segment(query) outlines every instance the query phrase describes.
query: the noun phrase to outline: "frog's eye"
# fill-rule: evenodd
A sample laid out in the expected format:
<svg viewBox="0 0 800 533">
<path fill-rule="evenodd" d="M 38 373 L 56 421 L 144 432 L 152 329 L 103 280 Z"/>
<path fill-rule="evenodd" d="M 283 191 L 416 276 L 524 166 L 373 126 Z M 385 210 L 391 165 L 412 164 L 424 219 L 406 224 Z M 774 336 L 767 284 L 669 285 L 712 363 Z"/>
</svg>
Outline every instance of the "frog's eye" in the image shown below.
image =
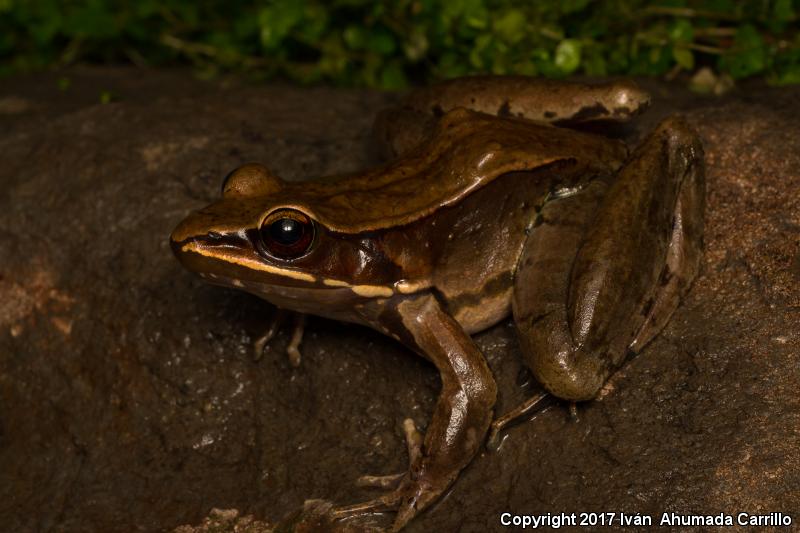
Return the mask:
<svg viewBox="0 0 800 533">
<path fill-rule="evenodd" d="M 314 239 L 314 223 L 308 216 L 296 210 L 283 209 L 270 214 L 261 225 L 260 233 L 263 246 L 270 255 L 284 259 L 293 259 L 303 255 L 310 249 Z"/>
</svg>

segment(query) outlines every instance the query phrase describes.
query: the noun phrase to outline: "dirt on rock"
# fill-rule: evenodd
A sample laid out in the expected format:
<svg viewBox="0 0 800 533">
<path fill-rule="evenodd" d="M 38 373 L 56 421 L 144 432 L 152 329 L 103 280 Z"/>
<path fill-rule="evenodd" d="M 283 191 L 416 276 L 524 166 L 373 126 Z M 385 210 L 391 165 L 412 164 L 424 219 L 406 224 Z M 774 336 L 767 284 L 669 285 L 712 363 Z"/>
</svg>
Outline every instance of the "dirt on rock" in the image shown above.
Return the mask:
<svg viewBox="0 0 800 533">
<path fill-rule="evenodd" d="M 359 475 L 399 472 L 407 463 L 401 423 L 407 416 L 426 427 L 440 386 L 434 368 L 392 340 L 368 329 L 319 319 L 309 320 L 301 367 L 292 369 L 284 353 L 289 332 L 281 333 L 261 361 L 252 358 L 252 345 L 275 309 L 245 293 L 209 286 L 180 267 L 171 254 L 167 236 L 184 215 L 218 197 L 222 177 L 244 161 L 261 161 L 287 180 L 307 179 L 362 168 L 376 161 L 368 142 L 372 118 L 393 96 L 367 91 L 198 81 L 185 73 L 120 69 L 75 69 L 60 73 L 5 80 L 0 87 L 0 470 L 0 522 L 7 531 L 159 531 L 176 529 L 264 531 L 311 498 L 351 504 L 376 495 L 354 484 Z M 408 531 L 501 531 L 500 513 L 525 514 L 611 512 L 651 516 L 657 526 L 663 513 L 708 515 L 781 512 L 800 523 L 800 88 L 745 85 L 722 98 L 691 96 L 678 86 L 648 82 L 657 102 L 629 135 L 634 140 L 667 114 L 682 111 L 704 140 L 707 168 L 706 252 L 701 276 L 663 333 L 612 377 L 599 399 L 580 405 L 577 422 L 560 403 L 508 431 L 498 451 L 482 451 L 441 501 L 410 524 Z M 507 321 L 475 337 L 498 379 L 501 413 L 537 389 L 522 368 L 513 326 Z"/>
</svg>

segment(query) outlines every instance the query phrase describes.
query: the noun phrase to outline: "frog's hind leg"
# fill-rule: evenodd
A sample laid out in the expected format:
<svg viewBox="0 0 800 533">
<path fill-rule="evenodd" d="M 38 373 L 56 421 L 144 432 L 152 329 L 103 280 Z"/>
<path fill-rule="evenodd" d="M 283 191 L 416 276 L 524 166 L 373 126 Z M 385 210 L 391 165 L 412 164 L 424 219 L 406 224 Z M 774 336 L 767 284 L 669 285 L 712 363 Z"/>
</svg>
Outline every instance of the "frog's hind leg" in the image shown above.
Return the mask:
<svg viewBox="0 0 800 533">
<path fill-rule="evenodd" d="M 650 96 L 631 81 L 625 80 L 593 85 L 523 76 L 471 76 L 448 80 L 432 86 L 419 88 L 411 92 L 399 106 L 385 110 L 379 114 L 373 126 L 373 137 L 376 141 L 381 155 L 390 158 L 405 154 L 421 144 L 432 132 L 439 117 L 452 110 L 461 107 L 496 116 L 522 118 L 543 122 L 555 123 L 572 127 L 600 122 L 604 124 L 626 122 L 649 106 Z"/>
<path fill-rule="evenodd" d="M 526 242 L 524 252 L 517 267 L 512 304 L 514 317 L 519 334 L 523 357 L 533 371 L 536 367 L 535 359 L 540 352 L 532 341 L 540 338 L 545 332 L 540 325 L 542 321 L 566 321 L 566 293 L 569 274 L 578 248 L 601 200 L 608 190 L 607 181 L 597 180 L 592 182 L 577 195 L 558 198 L 549 201 L 541 210 Z M 490 435 L 487 446 L 494 449 L 499 443 L 498 435 L 507 426 L 541 406 L 550 395 L 542 392 L 530 398 L 515 408 L 493 421 Z M 534 370 L 537 379 L 541 380 Z"/>
<path fill-rule="evenodd" d="M 543 207 L 537 224 L 529 236 L 517 271 L 512 306 L 523 353 L 535 376 L 554 396 L 574 401 L 593 399 L 611 372 L 621 364 L 629 350 L 638 348 L 660 331 L 697 272 L 701 250 L 704 183 L 702 150 L 696 135 L 679 119 L 666 120 L 634 153 L 605 193 L 603 182 L 592 182 L 586 190 L 574 196 L 553 200 Z M 599 201 L 596 211 L 586 207 L 594 201 Z"/>
<path fill-rule="evenodd" d="M 704 171 L 702 163 L 691 167 L 690 174 L 681 188 L 676 205 L 674 225 L 665 263 L 659 278 L 658 287 L 651 299 L 645 302 L 642 311 L 645 316 L 645 320 L 629 347 L 630 351 L 637 353 L 662 330 L 677 307 L 681 298 L 685 295 L 700 270 L 703 251 L 703 216 L 705 209 L 705 188 Z M 702 150 L 698 155 L 702 159 Z"/>
</svg>

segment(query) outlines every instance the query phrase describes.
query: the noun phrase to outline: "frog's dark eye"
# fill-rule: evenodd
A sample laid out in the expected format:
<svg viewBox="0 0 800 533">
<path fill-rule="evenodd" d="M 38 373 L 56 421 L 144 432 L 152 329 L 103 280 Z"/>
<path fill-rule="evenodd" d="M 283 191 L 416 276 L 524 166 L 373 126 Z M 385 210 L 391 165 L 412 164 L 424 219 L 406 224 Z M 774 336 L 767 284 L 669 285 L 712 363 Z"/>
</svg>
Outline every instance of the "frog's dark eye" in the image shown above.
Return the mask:
<svg viewBox="0 0 800 533">
<path fill-rule="evenodd" d="M 261 225 L 260 233 L 263 246 L 270 255 L 284 259 L 293 259 L 305 254 L 310 248 L 314 239 L 314 222 L 306 215 L 296 210 L 284 209 L 270 214 Z"/>
</svg>

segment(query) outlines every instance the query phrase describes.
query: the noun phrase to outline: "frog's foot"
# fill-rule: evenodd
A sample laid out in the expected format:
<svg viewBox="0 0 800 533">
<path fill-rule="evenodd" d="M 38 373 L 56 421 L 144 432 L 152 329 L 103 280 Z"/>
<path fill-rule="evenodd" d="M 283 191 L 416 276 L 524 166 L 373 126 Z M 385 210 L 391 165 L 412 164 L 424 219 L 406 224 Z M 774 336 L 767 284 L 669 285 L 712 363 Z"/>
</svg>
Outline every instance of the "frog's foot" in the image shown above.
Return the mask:
<svg viewBox="0 0 800 533">
<path fill-rule="evenodd" d="M 409 471 L 418 464 L 422 456 L 422 450 L 423 436 L 417 429 L 413 420 L 408 418 L 403 421 L 403 429 L 406 441 L 409 460 Z M 407 472 L 401 472 L 401 473 L 379 476 L 366 475 L 359 478 L 356 482 L 357 486 L 366 487 L 389 488 L 399 486 Z"/>
<path fill-rule="evenodd" d="M 301 360 L 301 355 L 299 348 L 303 338 L 306 320 L 306 315 L 301 313 L 295 313 L 291 339 L 286 349 L 290 363 L 294 367 L 299 367 Z"/>
<path fill-rule="evenodd" d="M 357 481 L 358 485 L 364 487 L 374 487 L 392 490 L 383 496 L 361 503 L 334 509 L 332 515 L 338 519 L 342 519 L 365 514 L 398 510 L 398 514 L 391 531 L 397 531 L 416 514 L 417 507 L 423 507 L 438 496 L 441 491 L 434 491 L 430 494 L 430 488 L 427 484 L 423 485 L 416 480 L 422 458 L 423 436 L 417 429 L 412 419 L 404 419 L 403 430 L 405 435 L 409 459 L 409 467 L 408 471 L 396 474 L 380 476 L 362 476 Z"/>
<path fill-rule="evenodd" d="M 255 340 L 253 345 L 254 351 L 254 360 L 259 361 L 262 357 L 266 347 L 275 336 L 280 328 L 285 319 L 287 312 L 283 309 L 278 308 L 273 315 L 268 327 L 264 334 Z"/>
<path fill-rule="evenodd" d="M 390 531 L 395 532 L 403 528 L 414 516 L 427 507 L 441 495 L 452 483 L 452 479 L 448 479 L 437 482 L 415 470 L 411 470 L 407 473 L 403 474 L 397 487 L 386 494 L 372 500 L 352 505 L 335 508 L 330 515 L 337 520 L 344 520 L 369 514 L 396 511 L 396 516 Z"/>
<path fill-rule="evenodd" d="M 366 475 L 359 477 L 356 482 L 356 485 L 360 487 L 388 489 L 398 485 L 406 473 L 401 471 L 400 473 L 380 476 Z"/>
<path fill-rule="evenodd" d="M 501 431 L 521 417 L 526 416 L 537 410 L 543 410 L 546 406 L 542 403 L 550 396 L 547 392 L 543 392 L 528 399 L 507 413 L 494 420 L 491 424 L 486 446 L 490 449 L 494 450 L 499 447 L 499 435 Z"/>
<path fill-rule="evenodd" d="M 368 515 L 356 520 L 339 521 L 333 513 L 333 504 L 325 500 L 313 499 L 306 500 L 301 508 L 295 510 L 281 520 L 272 531 L 284 533 L 288 532 L 299 533 L 379 533 L 385 530 L 376 523 Z"/>
<path fill-rule="evenodd" d="M 292 313 L 293 319 L 292 335 L 289 343 L 286 349 L 290 364 L 294 367 L 300 366 L 301 356 L 299 349 L 303 337 L 306 315 L 301 313 Z M 254 342 L 254 361 L 260 360 L 267 346 L 275 336 L 285 320 L 288 312 L 282 309 L 277 309 L 266 332 Z"/>
</svg>

